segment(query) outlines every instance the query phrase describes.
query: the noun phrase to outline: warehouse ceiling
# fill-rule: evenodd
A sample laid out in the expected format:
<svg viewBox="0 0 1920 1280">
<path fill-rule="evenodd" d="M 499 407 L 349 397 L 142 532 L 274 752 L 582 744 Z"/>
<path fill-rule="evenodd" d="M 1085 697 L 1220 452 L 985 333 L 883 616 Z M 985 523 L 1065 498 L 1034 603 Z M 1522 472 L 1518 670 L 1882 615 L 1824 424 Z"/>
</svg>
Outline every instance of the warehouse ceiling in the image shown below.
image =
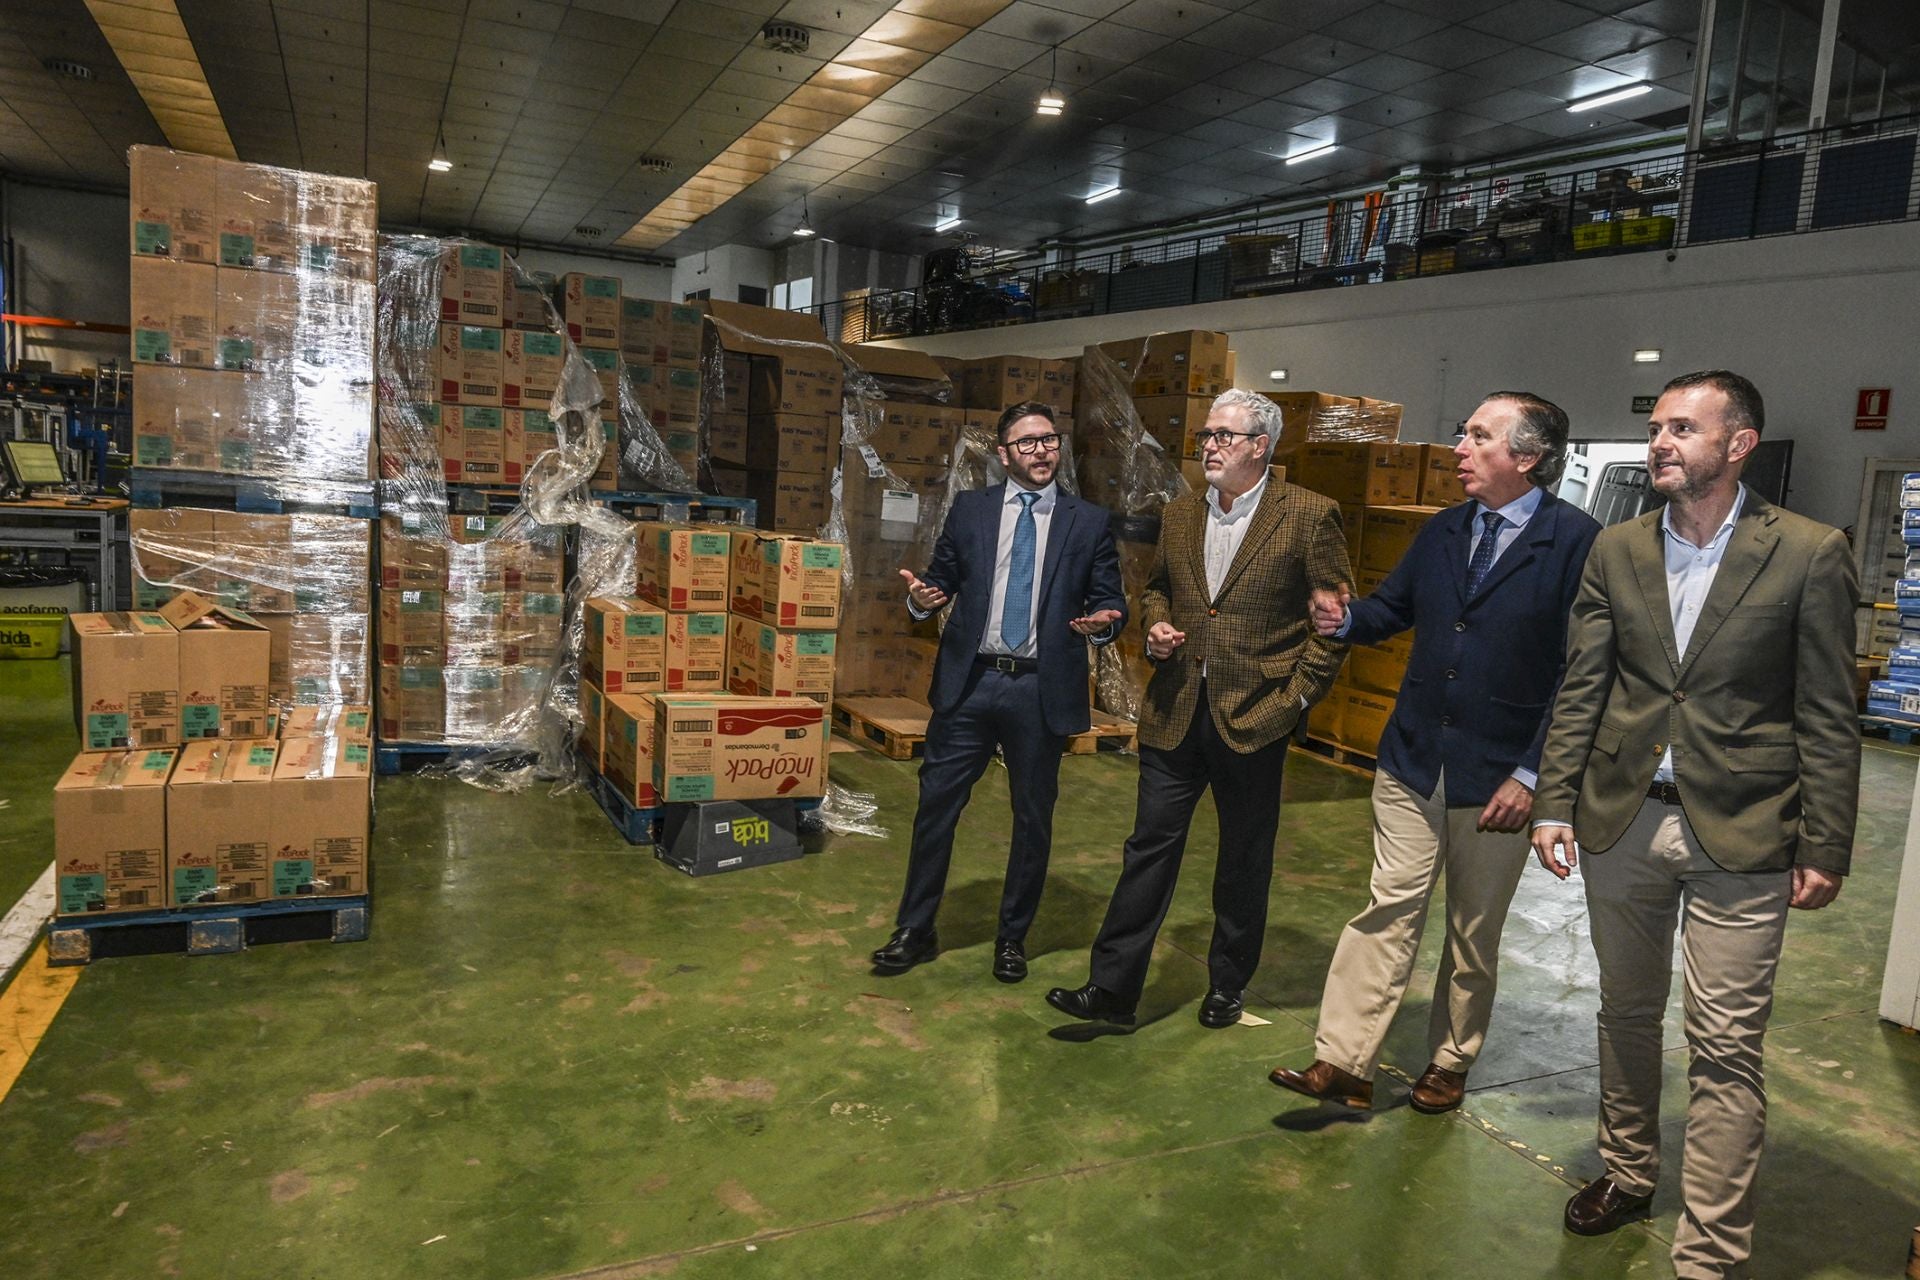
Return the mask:
<svg viewBox="0 0 1920 1280">
<path fill-rule="evenodd" d="M 1380 182 L 1410 165 L 1450 168 L 1677 128 L 1688 106 L 1699 0 L 770 0 L 0 0 L 0 170 L 123 189 L 127 145 L 182 141 L 180 114 L 200 109 L 190 72 L 203 76 L 237 156 L 248 161 L 371 177 L 380 184 L 382 221 L 517 240 L 684 255 L 727 243 L 782 244 L 805 215 L 823 236 L 881 249 L 924 253 L 947 239 L 933 227 L 950 218 L 988 244 L 1015 247 L 1200 215 L 1265 196 L 1288 200 Z M 1653 89 L 1619 106 L 1572 114 L 1567 103 L 1642 80 Z M 807 28 L 804 54 L 769 48 L 762 27 L 774 20 Z M 1061 116 L 1036 116 L 1035 100 L 1053 83 L 1068 100 Z M 1330 143 L 1338 148 L 1291 166 L 1285 158 Z M 428 173 L 438 145 L 454 169 Z M 182 28 L 198 64 L 177 59 Z M 1120 194 L 1091 206 L 1085 198 L 1118 185 Z"/>
</svg>

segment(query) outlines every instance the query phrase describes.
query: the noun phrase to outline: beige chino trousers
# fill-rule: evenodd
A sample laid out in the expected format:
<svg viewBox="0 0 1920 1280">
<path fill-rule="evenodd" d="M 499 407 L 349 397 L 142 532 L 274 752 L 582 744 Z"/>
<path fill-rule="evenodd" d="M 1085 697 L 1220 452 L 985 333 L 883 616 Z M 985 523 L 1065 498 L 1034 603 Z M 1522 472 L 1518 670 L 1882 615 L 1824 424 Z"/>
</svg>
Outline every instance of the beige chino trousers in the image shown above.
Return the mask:
<svg viewBox="0 0 1920 1280">
<path fill-rule="evenodd" d="M 1376 772 L 1372 801 L 1375 855 L 1368 906 L 1344 927 L 1335 951 L 1322 1000 L 1316 1034 L 1316 1057 L 1366 1080 L 1374 1073 L 1383 1040 L 1408 986 L 1435 884 L 1445 875 L 1447 932 L 1429 1017 L 1430 1060 L 1444 1068 L 1464 1073 L 1472 1066 L 1484 1042 L 1496 993 L 1499 941 L 1511 900 L 1530 853 L 1526 833 L 1495 833 L 1476 830 L 1481 807 L 1447 808 L 1443 775 L 1432 798 L 1423 798 L 1383 770 Z"/>
<path fill-rule="evenodd" d="M 1600 1082 L 1599 1150 L 1607 1173 L 1623 1191 L 1650 1193 L 1659 1175 L 1662 1023 L 1671 982 L 1674 932 L 1679 924 L 1684 990 L 1683 1027 L 1688 1046 L 1689 1097 L 1682 1169 L 1682 1211 L 1672 1250 L 1676 1275 L 1684 1280 L 1742 1276 L 1751 1250 L 1754 1214 L 1752 1193 L 1763 1142 L 1766 1105 L 1761 1052 L 1790 901 L 1790 871 L 1740 873 L 1723 870 L 1705 854 L 1680 808 L 1648 799 L 1618 843 L 1603 853 L 1585 855 L 1580 863 L 1600 972 L 1601 1004 L 1598 1019 Z"/>
</svg>

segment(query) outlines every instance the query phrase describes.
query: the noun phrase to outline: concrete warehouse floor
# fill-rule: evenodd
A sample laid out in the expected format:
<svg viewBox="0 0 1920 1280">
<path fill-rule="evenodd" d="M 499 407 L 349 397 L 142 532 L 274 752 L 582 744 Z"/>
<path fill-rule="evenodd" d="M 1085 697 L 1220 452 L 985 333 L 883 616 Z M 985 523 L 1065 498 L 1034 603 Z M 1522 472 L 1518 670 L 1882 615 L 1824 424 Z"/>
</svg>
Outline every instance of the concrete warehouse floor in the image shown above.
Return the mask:
<svg viewBox="0 0 1920 1280">
<path fill-rule="evenodd" d="M 1595 1241 L 1563 1234 L 1560 1206 L 1595 1164 L 1594 973 L 1579 892 L 1531 869 L 1508 927 L 1499 1012 L 1464 1111 L 1430 1119 L 1404 1106 L 1405 1077 L 1420 1070 L 1433 939 L 1389 1044 L 1379 1112 L 1328 1115 L 1265 1083 L 1272 1064 L 1304 1062 L 1333 940 L 1366 894 L 1367 780 L 1297 752 L 1289 764 L 1269 940 L 1249 1008 L 1270 1025 L 1200 1029 L 1213 819 L 1204 806 L 1135 1036 L 1088 1036 L 1042 1003 L 1047 985 L 1080 983 L 1133 811 L 1135 761 L 1119 754 L 1067 759 L 1053 873 L 1024 986 L 1002 987 L 986 974 L 1007 824 L 1004 774 L 988 774 L 962 832 L 936 963 L 890 981 L 870 976 L 863 956 L 888 933 L 915 791 L 913 768 L 862 752 L 834 757 L 836 778 L 878 796 L 892 838 L 831 837 L 806 860 L 695 882 L 624 846 L 585 796 L 497 795 L 449 781 L 406 777 L 379 783 L 375 925 L 367 944 L 293 943 L 203 959 L 171 955 L 104 960 L 85 970 L 0 1110 L 0 1273 L 10 1277 L 453 1277 L 839 1275 L 1595 1277 L 1667 1275 L 1686 1084 L 1676 1015 L 1669 1020 L 1668 1176 L 1653 1221 Z M 1793 919 L 1769 1044 L 1770 1144 L 1759 1191 L 1758 1276 L 1897 1275 L 1920 1214 L 1920 1043 L 1874 1013 L 1915 769 L 1913 753 L 1867 744 L 1856 873 L 1835 909 Z M 49 861 L 48 786 L 74 749 L 62 669 L 51 664 L 0 663 L 0 720 L 8 725 L 0 883 L 9 904 Z"/>
</svg>

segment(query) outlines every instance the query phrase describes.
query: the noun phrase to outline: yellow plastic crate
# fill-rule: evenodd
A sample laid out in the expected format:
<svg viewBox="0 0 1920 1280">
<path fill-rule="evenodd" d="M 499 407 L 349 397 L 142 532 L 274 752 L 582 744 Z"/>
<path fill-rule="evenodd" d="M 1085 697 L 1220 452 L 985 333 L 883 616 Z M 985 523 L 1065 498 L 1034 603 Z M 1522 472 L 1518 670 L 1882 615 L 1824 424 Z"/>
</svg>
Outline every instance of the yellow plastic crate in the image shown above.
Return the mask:
<svg viewBox="0 0 1920 1280">
<path fill-rule="evenodd" d="M 1590 222 L 1574 226 L 1572 230 L 1573 245 L 1576 253 L 1619 246 L 1622 239 L 1622 222 L 1610 221 Z"/>
<path fill-rule="evenodd" d="M 1664 244 L 1672 241 L 1676 219 L 1669 215 L 1651 217 L 1625 219 L 1620 222 L 1621 231 L 1620 244 L 1627 245 Z"/>
<path fill-rule="evenodd" d="M 0 609 L 0 659 L 50 659 L 58 656 L 67 619 L 66 611 L 58 609 L 27 607 L 18 609 Z"/>
</svg>

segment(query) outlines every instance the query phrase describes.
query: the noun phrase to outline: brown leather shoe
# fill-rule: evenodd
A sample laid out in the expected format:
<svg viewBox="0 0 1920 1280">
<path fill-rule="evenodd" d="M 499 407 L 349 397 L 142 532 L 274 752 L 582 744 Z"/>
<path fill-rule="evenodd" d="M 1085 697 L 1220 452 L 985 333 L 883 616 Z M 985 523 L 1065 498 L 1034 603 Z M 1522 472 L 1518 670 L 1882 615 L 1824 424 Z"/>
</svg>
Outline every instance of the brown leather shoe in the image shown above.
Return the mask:
<svg viewBox="0 0 1920 1280">
<path fill-rule="evenodd" d="M 1371 1081 L 1365 1081 L 1329 1063 L 1317 1059 L 1302 1072 L 1279 1066 L 1270 1073 L 1271 1083 L 1321 1101 L 1334 1103 L 1356 1110 L 1370 1110 L 1373 1087 Z"/>
<path fill-rule="evenodd" d="M 1464 1099 L 1466 1073 L 1450 1071 L 1431 1062 L 1412 1087 L 1409 1096 L 1409 1105 L 1422 1114 L 1441 1114 L 1459 1107 Z"/>
<path fill-rule="evenodd" d="M 1584 1236 L 1597 1236 L 1612 1232 L 1632 1221 L 1643 1219 L 1649 1216 L 1652 1194 L 1638 1195 L 1625 1192 L 1616 1185 L 1609 1176 L 1604 1176 L 1590 1183 L 1567 1202 L 1564 1215 L 1564 1226 L 1569 1232 Z"/>
</svg>

